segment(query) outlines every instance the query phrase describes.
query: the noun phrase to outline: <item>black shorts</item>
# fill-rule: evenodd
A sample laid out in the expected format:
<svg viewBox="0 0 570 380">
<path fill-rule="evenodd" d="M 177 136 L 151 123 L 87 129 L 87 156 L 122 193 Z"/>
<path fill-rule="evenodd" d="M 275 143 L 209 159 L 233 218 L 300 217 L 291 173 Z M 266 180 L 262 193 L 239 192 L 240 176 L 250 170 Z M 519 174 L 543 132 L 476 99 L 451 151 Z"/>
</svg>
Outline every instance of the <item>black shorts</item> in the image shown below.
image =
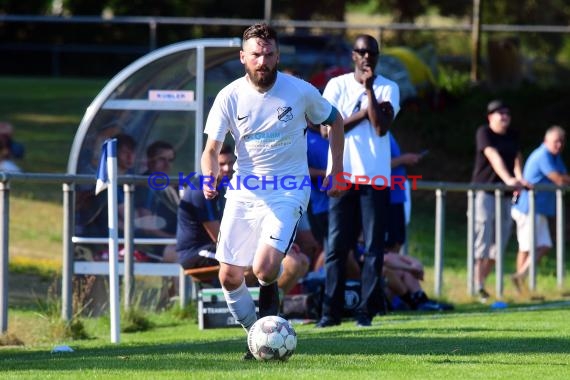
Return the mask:
<svg viewBox="0 0 570 380">
<path fill-rule="evenodd" d="M 328 235 L 328 212 L 324 212 L 317 214 L 312 213 L 309 207 L 308 216 L 309 222 L 311 229 L 313 235 L 318 242 L 322 244 L 327 239 Z"/>
<path fill-rule="evenodd" d="M 178 261 L 184 269 L 191 269 L 211 266 L 215 266 L 219 265 L 219 262 L 213 258 L 213 254 L 215 254 L 216 248 L 214 244 L 206 246 L 197 249 L 192 249 L 177 251 Z M 209 251 L 212 255 L 212 257 L 207 257 L 199 254 L 202 251 Z"/>
</svg>

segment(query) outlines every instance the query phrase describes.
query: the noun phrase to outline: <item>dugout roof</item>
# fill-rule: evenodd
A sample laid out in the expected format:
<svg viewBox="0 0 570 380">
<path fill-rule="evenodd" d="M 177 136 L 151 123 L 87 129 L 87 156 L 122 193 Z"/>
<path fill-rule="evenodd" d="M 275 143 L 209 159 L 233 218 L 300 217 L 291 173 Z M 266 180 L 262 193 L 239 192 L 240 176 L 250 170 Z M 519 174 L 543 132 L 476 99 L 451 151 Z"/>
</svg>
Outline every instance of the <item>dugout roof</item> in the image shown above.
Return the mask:
<svg viewBox="0 0 570 380">
<path fill-rule="evenodd" d="M 180 171 L 198 171 L 203 142 L 203 127 L 207 113 L 218 91 L 245 71 L 239 60 L 240 38 L 227 39 L 203 39 L 181 42 L 158 49 L 140 58 L 125 68 L 109 81 L 86 110 L 75 136 L 70 153 L 67 172 L 71 174 L 93 174 L 97 168 L 101 144 L 105 139 L 118 133 L 125 133 L 133 136 L 137 143 L 134 173 L 143 173 L 146 167 L 146 147 L 157 140 L 167 141 L 175 147 L 177 155 L 173 170 Z"/>
</svg>

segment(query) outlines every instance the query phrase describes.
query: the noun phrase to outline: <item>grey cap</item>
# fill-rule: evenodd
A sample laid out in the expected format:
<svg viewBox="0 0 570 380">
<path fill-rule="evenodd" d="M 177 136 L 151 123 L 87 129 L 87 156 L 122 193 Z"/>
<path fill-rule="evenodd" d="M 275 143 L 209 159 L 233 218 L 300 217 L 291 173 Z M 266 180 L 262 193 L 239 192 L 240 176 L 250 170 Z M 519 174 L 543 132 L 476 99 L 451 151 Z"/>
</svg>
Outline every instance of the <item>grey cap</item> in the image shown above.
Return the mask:
<svg viewBox="0 0 570 380">
<path fill-rule="evenodd" d="M 494 100 L 490 102 L 489 102 L 487 106 L 487 114 L 490 114 L 495 112 L 501 109 L 508 109 L 509 107 L 501 100 Z"/>
</svg>

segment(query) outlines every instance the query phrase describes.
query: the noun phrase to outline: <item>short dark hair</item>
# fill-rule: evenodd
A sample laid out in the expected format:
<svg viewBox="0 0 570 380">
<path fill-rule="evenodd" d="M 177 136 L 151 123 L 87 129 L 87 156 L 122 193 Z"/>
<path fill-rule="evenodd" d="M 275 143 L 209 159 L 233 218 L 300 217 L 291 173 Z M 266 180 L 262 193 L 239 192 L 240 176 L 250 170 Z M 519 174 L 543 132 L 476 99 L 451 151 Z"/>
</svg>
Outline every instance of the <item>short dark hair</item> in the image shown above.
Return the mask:
<svg viewBox="0 0 570 380">
<path fill-rule="evenodd" d="M 117 149 L 122 149 L 120 148 L 125 147 L 132 150 L 135 150 L 136 146 L 136 142 L 133 137 L 127 134 L 122 133 L 115 136 L 113 137 L 117 139 Z"/>
<path fill-rule="evenodd" d="M 169 143 L 165 141 L 158 140 L 148 146 L 146 152 L 147 158 L 151 158 L 156 156 L 160 151 L 166 150 L 170 150 L 174 151 L 174 147 Z"/>
<path fill-rule="evenodd" d="M 234 154 L 234 150 L 229 144 L 225 144 L 225 142 L 222 146 L 221 150 L 220 150 L 219 154 Z"/>
<path fill-rule="evenodd" d="M 265 23 L 258 23 L 253 25 L 252 25 L 245 30 L 243 34 L 242 41 L 242 45 L 248 40 L 254 38 L 258 38 L 267 41 L 274 40 L 277 46 L 277 32 L 272 27 Z"/>
<path fill-rule="evenodd" d="M 10 157 L 10 138 L 6 135 L 0 135 L 0 159 L 5 159 Z"/>
<path fill-rule="evenodd" d="M 380 49 L 380 47 L 378 41 L 372 36 L 368 34 L 358 34 L 354 40 L 354 45 L 356 45 L 356 41 L 362 40 L 367 41 L 368 45 L 369 43 L 370 48 L 376 48 L 376 52 L 379 53 Z M 352 46 L 354 48 L 357 46 Z"/>
</svg>

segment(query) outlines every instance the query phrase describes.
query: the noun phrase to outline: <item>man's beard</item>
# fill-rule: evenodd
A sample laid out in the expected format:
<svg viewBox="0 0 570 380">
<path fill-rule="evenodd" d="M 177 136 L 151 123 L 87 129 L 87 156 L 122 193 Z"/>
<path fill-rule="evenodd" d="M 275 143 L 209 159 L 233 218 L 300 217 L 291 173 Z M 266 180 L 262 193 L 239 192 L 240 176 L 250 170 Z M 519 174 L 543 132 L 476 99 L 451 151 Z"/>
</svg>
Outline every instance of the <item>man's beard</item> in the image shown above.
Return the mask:
<svg viewBox="0 0 570 380">
<path fill-rule="evenodd" d="M 273 69 L 267 69 L 267 71 L 260 72 L 256 69 L 251 70 L 246 66 L 245 70 L 248 76 L 251 81 L 256 87 L 263 88 L 267 88 L 271 86 L 275 82 L 277 75 L 277 69 L 276 65 Z"/>
</svg>

